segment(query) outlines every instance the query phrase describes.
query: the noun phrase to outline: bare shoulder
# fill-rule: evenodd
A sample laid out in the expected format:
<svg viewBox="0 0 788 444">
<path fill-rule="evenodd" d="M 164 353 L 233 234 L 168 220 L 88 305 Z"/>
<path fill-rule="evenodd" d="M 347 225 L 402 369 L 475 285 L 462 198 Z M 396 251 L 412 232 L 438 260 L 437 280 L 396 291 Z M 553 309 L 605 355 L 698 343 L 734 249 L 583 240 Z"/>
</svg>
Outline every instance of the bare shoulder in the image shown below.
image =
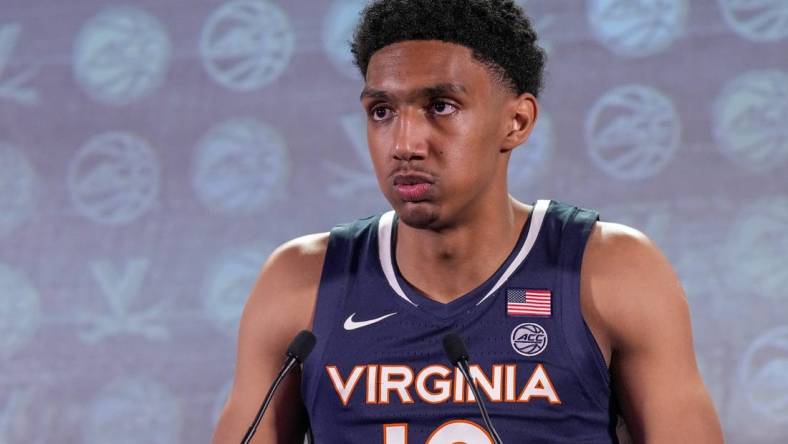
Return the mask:
<svg viewBox="0 0 788 444">
<path fill-rule="evenodd" d="M 620 223 L 598 221 L 594 225 L 587 244 L 585 256 L 594 259 L 599 259 L 593 255 L 601 253 L 607 254 L 618 253 L 630 254 L 635 253 L 641 254 L 649 251 L 655 251 L 656 247 L 650 239 L 643 233 L 636 229 Z"/>
<path fill-rule="evenodd" d="M 647 333 L 659 334 L 658 330 L 678 319 L 688 322 L 689 311 L 682 287 L 668 260 L 654 243 L 644 233 L 623 224 L 599 221 L 595 224 L 589 237 L 584 254 L 581 275 L 581 292 L 583 311 L 595 335 L 613 349 L 623 347 Z"/>
<path fill-rule="evenodd" d="M 279 316 L 297 324 L 300 329 L 309 328 L 318 287 L 327 248 L 329 233 L 318 233 L 299 237 L 284 243 L 275 250 L 264 265 L 247 303 L 247 310 L 254 310 L 258 307 L 266 311 L 269 305 L 276 305 Z"/>
<path fill-rule="evenodd" d="M 305 284 L 313 278 L 319 278 L 327 248 L 329 232 L 305 235 L 288 241 L 278 247 L 270 256 L 263 271 L 271 270 L 283 274 L 279 278 L 294 285 Z"/>
<path fill-rule="evenodd" d="M 249 347 L 252 353 L 259 354 L 262 349 L 272 356 L 280 356 L 297 332 L 304 329 L 310 329 L 328 238 L 328 232 L 304 236 L 288 241 L 277 248 L 270 256 L 264 265 L 246 301 L 240 322 L 239 335 L 239 352 L 244 351 L 244 347 Z"/>
<path fill-rule="evenodd" d="M 253 418 L 265 393 L 264 389 L 270 385 L 282 360 L 287 346 L 298 331 L 310 328 L 323 264 L 327 249 L 328 233 L 320 233 L 297 238 L 283 244 L 274 251 L 263 266 L 244 306 L 239 328 L 234 384 L 214 433 L 213 443 L 239 442 Z M 270 407 L 270 413 L 263 421 L 258 432 L 261 442 L 300 442 L 305 425 L 303 413 L 298 402 L 298 377 L 292 373 L 282 384 L 279 395 Z"/>
<path fill-rule="evenodd" d="M 590 235 L 584 255 L 581 273 L 581 306 L 586 320 L 608 361 L 624 417 L 635 442 L 671 442 L 722 443 L 721 428 L 712 404 L 697 368 L 693 346 L 689 308 L 679 280 L 667 259 L 646 235 L 623 224 L 597 222 Z"/>
</svg>

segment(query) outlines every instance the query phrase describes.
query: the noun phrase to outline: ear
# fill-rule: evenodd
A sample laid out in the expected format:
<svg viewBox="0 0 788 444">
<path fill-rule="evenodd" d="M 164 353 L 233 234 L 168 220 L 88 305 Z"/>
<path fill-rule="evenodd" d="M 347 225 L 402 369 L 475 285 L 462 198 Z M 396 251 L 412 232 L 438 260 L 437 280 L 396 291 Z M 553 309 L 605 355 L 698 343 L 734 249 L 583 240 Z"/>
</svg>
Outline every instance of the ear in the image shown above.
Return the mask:
<svg viewBox="0 0 788 444">
<path fill-rule="evenodd" d="M 521 144 L 528 138 L 532 131 L 538 115 L 538 103 L 535 97 L 529 93 L 524 93 L 512 99 L 506 106 L 507 110 L 506 134 L 501 147 L 501 152 L 508 152 Z"/>
</svg>

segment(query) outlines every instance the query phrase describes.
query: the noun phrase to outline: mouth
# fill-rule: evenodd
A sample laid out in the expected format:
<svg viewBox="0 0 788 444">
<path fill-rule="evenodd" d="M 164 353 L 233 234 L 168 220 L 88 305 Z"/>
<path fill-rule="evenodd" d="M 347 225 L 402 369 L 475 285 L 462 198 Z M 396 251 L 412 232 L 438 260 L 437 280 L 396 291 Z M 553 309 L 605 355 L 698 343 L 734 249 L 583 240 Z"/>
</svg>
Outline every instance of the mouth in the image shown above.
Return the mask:
<svg viewBox="0 0 788 444">
<path fill-rule="evenodd" d="M 412 173 L 410 174 L 399 174 L 395 175 L 393 181 L 394 189 L 402 201 L 407 202 L 417 202 L 425 200 L 434 183 L 434 179 L 430 176 L 425 174 Z"/>
<path fill-rule="evenodd" d="M 432 184 L 434 181 L 432 177 L 428 175 L 421 173 L 411 173 L 407 174 L 396 174 L 393 179 L 394 186 L 401 185 L 412 185 L 424 183 Z"/>
</svg>

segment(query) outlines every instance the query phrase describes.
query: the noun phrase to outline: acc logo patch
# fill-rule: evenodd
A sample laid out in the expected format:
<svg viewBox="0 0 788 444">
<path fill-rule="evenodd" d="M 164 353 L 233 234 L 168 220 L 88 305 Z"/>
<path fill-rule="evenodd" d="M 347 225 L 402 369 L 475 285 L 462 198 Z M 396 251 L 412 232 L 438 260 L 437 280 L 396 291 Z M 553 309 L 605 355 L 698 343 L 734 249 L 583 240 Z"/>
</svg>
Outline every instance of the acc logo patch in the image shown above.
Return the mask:
<svg viewBox="0 0 788 444">
<path fill-rule="evenodd" d="M 545 350 L 548 342 L 548 337 L 546 331 L 541 325 L 534 323 L 524 323 L 517 326 L 513 329 L 510 339 L 512 346 L 516 352 L 524 356 L 536 356 Z"/>
</svg>

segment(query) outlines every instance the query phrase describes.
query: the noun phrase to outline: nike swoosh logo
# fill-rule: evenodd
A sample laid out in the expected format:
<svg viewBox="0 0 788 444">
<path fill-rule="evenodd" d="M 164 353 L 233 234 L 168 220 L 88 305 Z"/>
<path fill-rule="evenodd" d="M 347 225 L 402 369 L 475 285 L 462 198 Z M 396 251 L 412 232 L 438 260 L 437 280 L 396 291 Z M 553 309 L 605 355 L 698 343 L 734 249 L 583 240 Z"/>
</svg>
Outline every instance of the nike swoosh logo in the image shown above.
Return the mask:
<svg viewBox="0 0 788 444">
<path fill-rule="evenodd" d="M 372 319 L 364 321 L 354 321 L 353 318 L 356 313 L 351 314 L 345 321 L 343 326 L 345 330 L 349 331 L 365 327 L 374 324 L 397 314 L 395 311 L 394 313 L 390 313 L 377 318 Z"/>
</svg>

